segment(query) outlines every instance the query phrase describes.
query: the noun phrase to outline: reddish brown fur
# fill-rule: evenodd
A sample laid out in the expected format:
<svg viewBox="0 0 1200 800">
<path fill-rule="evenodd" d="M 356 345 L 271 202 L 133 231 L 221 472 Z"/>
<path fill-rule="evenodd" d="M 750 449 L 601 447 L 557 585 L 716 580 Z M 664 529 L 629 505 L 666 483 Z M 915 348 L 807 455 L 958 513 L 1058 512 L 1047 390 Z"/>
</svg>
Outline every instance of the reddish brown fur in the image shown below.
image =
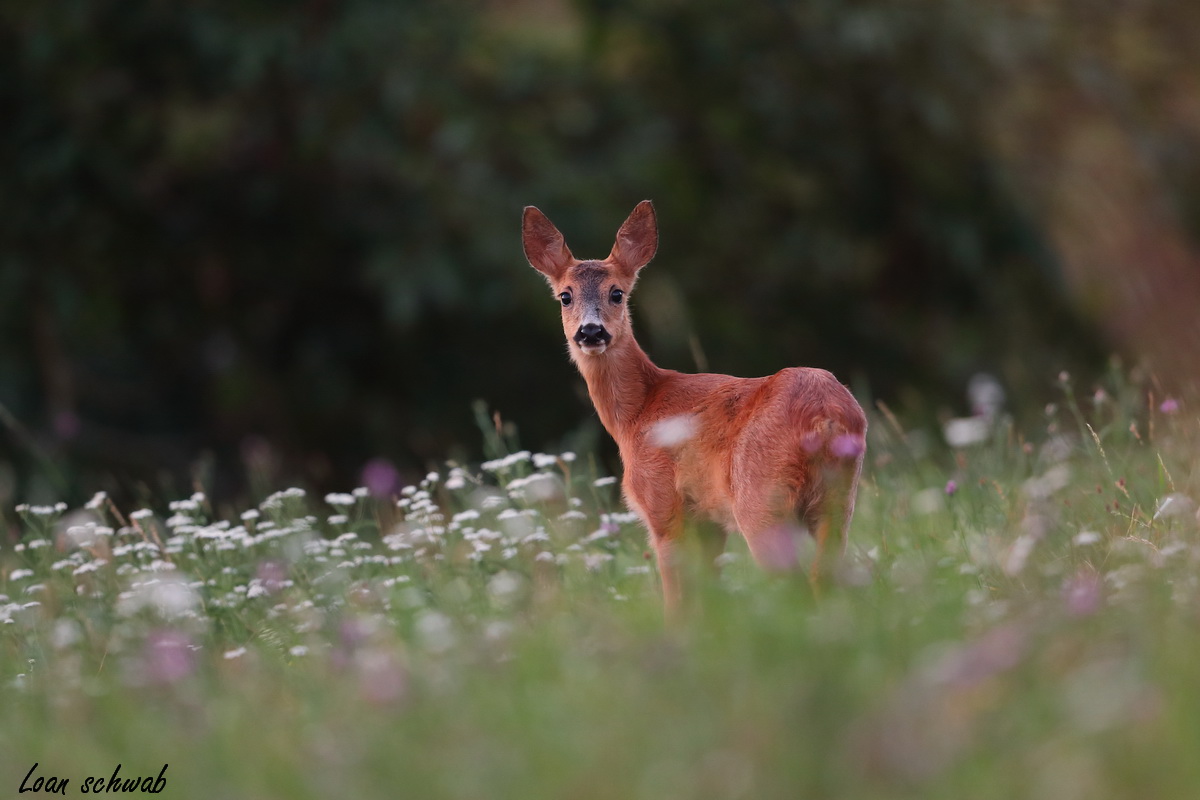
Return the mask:
<svg viewBox="0 0 1200 800">
<path fill-rule="evenodd" d="M 556 227 L 535 207 L 525 209 L 522 240 L 529 262 L 547 277 L 556 296 L 569 291 L 573 302 L 561 310 L 570 355 L 584 377 L 601 422 L 617 442 L 625 471 L 623 490 L 627 503 L 645 522 L 656 550 L 668 614 L 677 610 L 681 597 L 676 550 L 686 509 L 718 521 L 727 531 L 740 530 L 757 562 L 766 569 L 794 565 L 795 547 L 789 522 L 798 520 L 816 538 L 817 554 L 812 567 L 815 579 L 831 528 L 839 535 L 839 552 L 844 550 L 863 458 L 866 419 L 854 397 L 828 371 L 789 367 L 769 377 L 748 379 L 714 374 L 685 374 L 655 366 L 634 339 L 626 302 L 609 302 L 611 289 L 631 292 L 640 269 L 653 257 L 657 246 L 657 229 L 652 204 L 644 200 L 622 225 L 610 256 L 602 261 L 575 260 Z M 573 339 L 584 319 L 597 320 L 613 338 L 600 353 L 587 353 Z M 674 441 L 668 434 L 672 425 L 691 434 Z"/>
</svg>

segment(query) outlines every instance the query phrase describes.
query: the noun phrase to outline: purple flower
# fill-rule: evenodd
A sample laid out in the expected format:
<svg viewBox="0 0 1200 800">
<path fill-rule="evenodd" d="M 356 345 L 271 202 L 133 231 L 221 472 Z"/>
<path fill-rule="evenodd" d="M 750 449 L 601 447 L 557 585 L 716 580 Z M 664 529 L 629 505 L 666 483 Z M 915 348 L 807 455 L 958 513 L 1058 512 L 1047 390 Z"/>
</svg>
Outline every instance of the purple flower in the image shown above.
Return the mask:
<svg viewBox="0 0 1200 800">
<path fill-rule="evenodd" d="M 146 639 L 142 656 L 143 677 L 148 683 L 161 684 L 171 684 L 189 676 L 195 669 L 195 648 L 189 636 L 181 631 L 170 629 L 162 629 L 152 632 Z"/>
<path fill-rule="evenodd" d="M 1159 405 L 1159 411 L 1164 414 L 1175 414 L 1180 408 L 1180 403 L 1174 398 L 1168 397 Z"/>
<path fill-rule="evenodd" d="M 369 703 L 376 705 L 390 704 L 402 699 L 406 693 L 408 682 L 407 672 L 394 651 L 390 648 L 380 647 L 360 651 L 355 658 L 355 664 L 361 696 Z"/>
<path fill-rule="evenodd" d="M 838 458 L 845 459 L 855 458 L 861 454 L 865 448 L 865 443 L 861 437 L 850 434 L 843 434 L 834 438 L 830 445 L 830 450 L 833 455 Z"/>
<path fill-rule="evenodd" d="M 392 463 L 386 459 L 380 458 L 374 458 L 366 463 L 362 469 L 361 478 L 362 484 L 368 488 L 372 494 L 378 497 L 389 497 L 397 491 L 399 482 L 399 473 Z"/>
<path fill-rule="evenodd" d="M 273 594 L 284 587 L 287 576 L 287 566 L 280 561 L 268 560 L 260 563 L 257 568 L 255 577 L 259 580 L 268 594 Z"/>
<path fill-rule="evenodd" d="M 1078 617 L 1089 616 L 1099 610 L 1102 603 L 1102 583 L 1098 574 L 1094 571 L 1082 569 L 1065 580 L 1062 587 L 1062 596 L 1065 608 L 1069 615 Z"/>
<path fill-rule="evenodd" d="M 951 479 L 946 482 L 945 488 L 945 493 L 947 496 L 951 496 L 955 494 L 958 490 L 958 486 L 955 480 Z"/>
</svg>

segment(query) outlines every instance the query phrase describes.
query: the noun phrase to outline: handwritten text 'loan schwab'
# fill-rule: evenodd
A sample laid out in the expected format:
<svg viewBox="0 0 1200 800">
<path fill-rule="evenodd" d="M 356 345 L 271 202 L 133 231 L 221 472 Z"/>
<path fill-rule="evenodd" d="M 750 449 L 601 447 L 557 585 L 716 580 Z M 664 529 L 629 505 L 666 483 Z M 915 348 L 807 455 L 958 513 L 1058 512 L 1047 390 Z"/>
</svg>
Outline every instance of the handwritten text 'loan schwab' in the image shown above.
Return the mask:
<svg viewBox="0 0 1200 800">
<path fill-rule="evenodd" d="M 83 780 L 80 791 L 85 794 L 92 793 L 116 793 L 127 792 L 160 793 L 165 787 L 166 781 L 164 775 L 168 765 L 164 764 L 157 777 L 139 777 L 123 778 L 119 775 L 122 764 L 118 764 L 109 778 L 99 777 L 88 777 Z M 46 792 L 66 795 L 70 779 L 56 776 L 34 776 L 39 764 L 35 763 L 26 775 L 19 788 L 19 793 L 32 792 Z"/>
</svg>

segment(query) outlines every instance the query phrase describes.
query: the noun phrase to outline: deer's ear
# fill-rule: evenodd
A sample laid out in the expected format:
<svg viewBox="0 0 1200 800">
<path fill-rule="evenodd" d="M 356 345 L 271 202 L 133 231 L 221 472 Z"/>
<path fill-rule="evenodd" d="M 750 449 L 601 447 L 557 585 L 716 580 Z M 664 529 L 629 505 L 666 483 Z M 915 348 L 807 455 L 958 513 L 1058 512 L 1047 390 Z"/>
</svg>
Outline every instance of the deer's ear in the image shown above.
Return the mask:
<svg viewBox="0 0 1200 800">
<path fill-rule="evenodd" d="M 540 210 L 533 206 L 529 206 L 524 209 L 522 228 L 522 241 L 525 255 L 531 265 L 552 281 L 559 280 L 574 260 L 572 255 L 565 243 L 564 237 L 554 225 Z"/>
<path fill-rule="evenodd" d="M 638 204 L 619 229 L 614 246 L 609 258 L 630 274 L 634 274 L 649 262 L 655 255 L 658 243 L 658 233 L 655 213 L 651 201 L 645 200 Z"/>
</svg>

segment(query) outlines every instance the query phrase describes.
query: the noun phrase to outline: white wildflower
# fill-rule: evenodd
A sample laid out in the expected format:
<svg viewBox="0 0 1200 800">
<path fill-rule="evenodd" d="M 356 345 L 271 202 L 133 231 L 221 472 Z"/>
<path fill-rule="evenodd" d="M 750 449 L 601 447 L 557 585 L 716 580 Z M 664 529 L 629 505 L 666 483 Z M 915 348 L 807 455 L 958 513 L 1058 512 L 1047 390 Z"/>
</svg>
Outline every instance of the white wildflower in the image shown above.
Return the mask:
<svg viewBox="0 0 1200 800">
<path fill-rule="evenodd" d="M 1068 465 L 1064 463 L 1060 463 L 1053 466 L 1040 476 L 1036 476 L 1025 481 L 1022 488 L 1028 496 L 1034 499 L 1047 499 L 1070 484 L 1071 476 L 1071 471 Z"/>
<path fill-rule="evenodd" d="M 129 590 L 121 593 L 118 598 L 117 609 L 118 613 L 124 616 L 129 616 L 143 609 L 149 609 L 168 619 L 189 615 L 195 611 L 200 604 L 200 597 L 187 579 L 177 573 L 166 572 L 163 573 L 144 574 L 131 581 Z"/>
<path fill-rule="evenodd" d="M 1153 520 L 1191 517 L 1195 511 L 1196 505 L 1194 501 L 1186 495 L 1181 493 L 1172 493 L 1161 500 L 1153 516 Z"/>
<path fill-rule="evenodd" d="M 649 438 L 652 444 L 665 448 L 677 447 L 692 438 L 696 432 L 696 417 L 688 413 L 665 418 L 653 424 L 650 429 Z"/>
<path fill-rule="evenodd" d="M 452 619 L 439 611 L 427 610 L 420 613 L 416 620 L 415 629 L 425 648 L 434 653 L 440 653 L 449 650 L 455 643 L 456 639 Z"/>
<path fill-rule="evenodd" d="M 1010 550 L 1003 567 L 1005 574 L 1009 576 L 1015 576 L 1023 570 L 1029 556 L 1032 552 L 1037 540 L 1036 536 L 1022 533 L 1015 541 Z"/>
<path fill-rule="evenodd" d="M 991 426 L 987 418 L 980 416 L 973 417 L 949 419 L 943 426 L 943 433 L 947 442 L 951 447 L 958 448 L 966 447 L 984 442 L 989 438 Z"/>
</svg>

